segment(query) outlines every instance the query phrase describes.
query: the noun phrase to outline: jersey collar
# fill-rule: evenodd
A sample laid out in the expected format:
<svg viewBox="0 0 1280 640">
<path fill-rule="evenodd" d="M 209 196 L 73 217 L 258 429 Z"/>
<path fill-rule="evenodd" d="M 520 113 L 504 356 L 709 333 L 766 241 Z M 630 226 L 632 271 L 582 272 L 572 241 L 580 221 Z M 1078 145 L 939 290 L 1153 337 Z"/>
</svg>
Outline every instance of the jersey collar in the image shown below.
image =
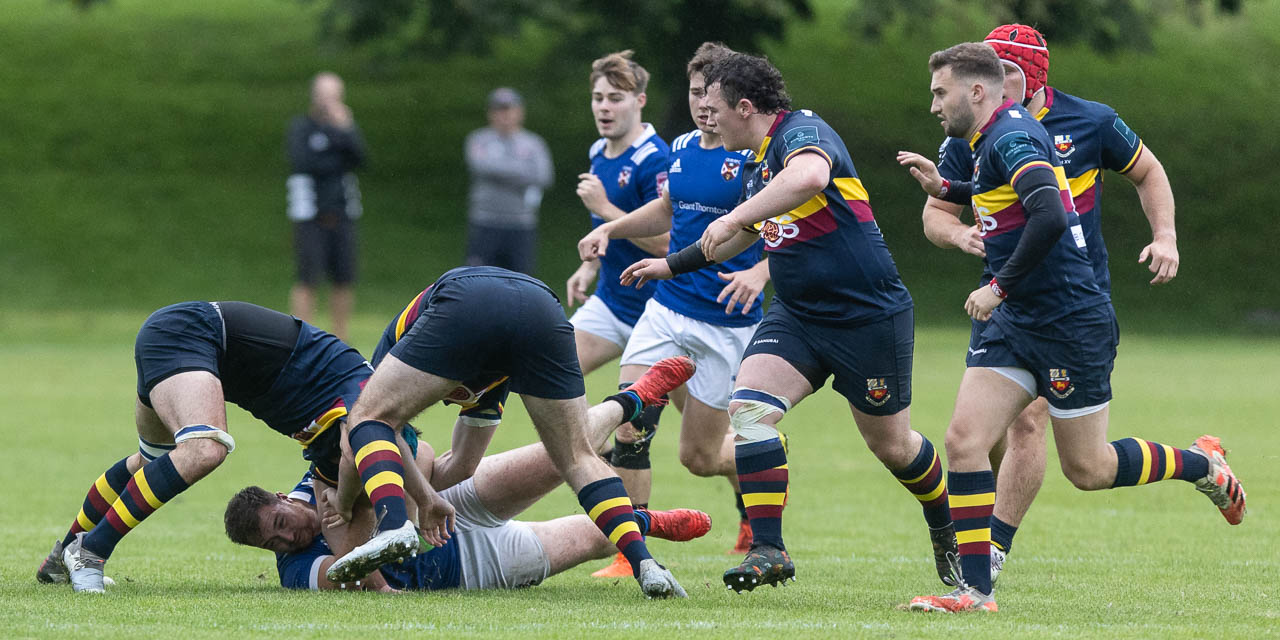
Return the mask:
<svg viewBox="0 0 1280 640">
<path fill-rule="evenodd" d="M 641 135 L 629 146 L 632 148 L 638 148 L 641 146 L 652 137 L 657 135 L 655 127 L 650 123 L 642 123 L 643 127 Z"/>
<path fill-rule="evenodd" d="M 1015 104 L 1013 100 L 1005 100 L 997 109 L 983 126 L 970 138 L 969 143 L 971 150 L 976 148 L 977 143 L 982 136 L 996 121 L 1002 113 L 1010 108 Z"/>
<path fill-rule="evenodd" d="M 789 111 L 785 110 L 779 112 L 754 157 L 754 162 L 758 163 L 762 161 L 773 135 L 776 131 Z"/>
<path fill-rule="evenodd" d="M 1052 88 L 1048 86 L 1044 88 L 1046 100 L 1044 105 L 1034 116 L 1037 121 L 1042 120 L 1049 112 L 1052 106 L 1055 94 Z"/>
</svg>

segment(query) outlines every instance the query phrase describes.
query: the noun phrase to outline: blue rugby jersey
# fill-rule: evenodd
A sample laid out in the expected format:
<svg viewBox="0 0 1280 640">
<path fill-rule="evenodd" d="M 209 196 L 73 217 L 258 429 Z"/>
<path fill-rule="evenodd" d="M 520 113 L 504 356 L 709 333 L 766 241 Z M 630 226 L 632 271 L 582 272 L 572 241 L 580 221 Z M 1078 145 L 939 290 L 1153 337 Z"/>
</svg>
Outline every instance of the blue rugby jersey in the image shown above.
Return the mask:
<svg viewBox="0 0 1280 640">
<path fill-rule="evenodd" d="M 776 294 L 774 300 L 804 320 L 857 325 L 876 321 L 912 307 L 912 300 L 898 272 L 869 205 L 868 196 L 842 139 L 819 117 L 807 109 L 780 113 L 747 169 L 744 187 L 745 199 L 754 196 L 798 153 L 816 153 L 831 165 L 830 180 L 820 193 L 794 210 L 756 224 L 769 254 L 771 276 Z"/>
<path fill-rule="evenodd" d="M 1083 230 L 1074 211 L 1069 182 L 1052 148 L 1048 133 L 1024 108 L 1007 100 L 969 142 L 974 159 L 972 207 L 980 223 L 988 265 L 993 273 L 998 273 L 1013 252 L 1025 228 L 1026 216 L 1013 184 L 1029 171 L 1051 170 L 1056 177 L 1069 220 L 1068 227 L 1048 254 L 993 313 L 993 320 L 999 318 L 1019 326 L 1038 326 L 1050 323 L 1075 311 L 1107 302 L 1109 298 L 1095 279 Z"/>
<path fill-rule="evenodd" d="M 701 131 L 696 129 L 677 138 L 672 145 L 671 165 L 668 171 L 667 188 L 673 210 L 670 251 L 675 252 L 698 241 L 709 224 L 735 207 L 741 196 L 743 167 L 751 154 L 747 151 L 735 152 L 725 150 L 723 146 L 707 149 L 701 146 Z M 715 301 L 727 283 L 717 275 L 750 269 L 762 258 L 762 241 L 723 263 L 658 282 L 654 300 L 682 315 L 718 326 L 743 327 L 756 324 L 761 321 L 763 293 L 758 297 L 751 311 L 744 316 L 738 307 L 732 314 L 725 314 L 725 304 Z"/>
<path fill-rule="evenodd" d="M 1125 174 L 1134 167 L 1144 148 L 1142 141 L 1110 106 L 1086 100 L 1046 87 L 1046 103 L 1034 116 L 1045 128 L 1053 143 L 1053 153 L 1061 163 L 1070 186 L 1076 211 L 1079 216 L 1095 278 L 1104 291 L 1110 292 L 1108 255 L 1101 228 L 1101 189 L 1103 181 L 1103 168 Z M 966 140 L 948 137 L 940 148 L 939 171 L 945 179 L 969 181 L 973 172 L 973 156 Z M 988 282 L 992 275 L 988 266 L 984 271 L 982 282 Z"/>
<path fill-rule="evenodd" d="M 662 185 L 667 179 L 670 148 L 657 134 L 652 125 L 645 124 L 643 133 L 630 147 L 616 158 L 605 157 L 606 140 L 602 138 L 596 141 L 589 150 L 590 172 L 601 179 L 609 201 L 624 212 L 631 212 L 658 197 Z M 601 268 L 594 293 L 616 317 L 629 325 L 634 325 L 643 311 L 643 307 L 655 290 L 654 283 L 647 283 L 642 287 L 623 286 L 618 282 L 622 271 L 635 262 L 653 257 L 628 240 L 614 239 L 609 242 L 605 256 L 600 260 Z M 590 217 L 593 229 L 604 223 L 604 219 L 592 213 Z"/>
<path fill-rule="evenodd" d="M 391 587 L 398 589 L 429 590 L 456 588 L 461 586 L 459 546 L 448 540 L 444 546 L 430 549 L 402 563 L 389 563 L 380 568 L 381 573 Z M 334 554 L 322 535 L 317 535 L 306 549 L 297 552 L 276 553 L 278 574 L 281 586 L 291 589 L 317 589 L 319 567 L 324 558 Z M 304 500 L 315 507 L 312 473 L 308 472 L 288 495 L 292 499 Z"/>
</svg>

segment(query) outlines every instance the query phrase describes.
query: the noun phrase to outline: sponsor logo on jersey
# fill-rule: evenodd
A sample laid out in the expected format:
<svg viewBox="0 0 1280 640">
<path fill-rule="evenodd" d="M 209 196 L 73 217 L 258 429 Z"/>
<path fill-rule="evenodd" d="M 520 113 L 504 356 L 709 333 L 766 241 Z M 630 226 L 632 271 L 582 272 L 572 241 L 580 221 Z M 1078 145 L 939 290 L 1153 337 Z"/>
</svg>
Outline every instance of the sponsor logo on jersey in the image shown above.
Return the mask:
<svg viewBox="0 0 1280 640">
<path fill-rule="evenodd" d="M 1054 136 L 1054 141 L 1055 153 L 1061 158 L 1067 158 L 1075 152 L 1075 147 L 1071 134 L 1060 134 Z"/>
<path fill-rule="evenodd" d="M 1050 390 L 1056 398 L 1063 399 L 1070 395 L 1074 392 L 1074 385 L 1071 381 L 1067 369 L 1049 368 L 1049 382 Z"/>
<path fill-rule="evenodd" d="M 867 390 L 865 397 L 866 401 L 873 406 L 878 407 L 882 406 L 890 399 L 890 393 L 887 386 L 885 378 L 866 378 Z"/>
<path fill-rule="evenodd" d="M 725 181 L 731 181 L 739 175 L 742 163 L 741 159 L 733 158 L 726 158 L 722 164 L 721 173 L 722 176 Z"/>
<path fill-rule="evenodd" d="M 820 141 L 819 132 L 817 126 L 798 126 L 784 133 L 783 138 L 784 146 L 784 150 L 788 153 L 807 146 L 817 145 Z"/>
<path fill-rule="evenodd" d="M 624 166 L 620 171 L 618 175 L 617 182 L 619 188 L 624 188 L 629 184 L 632 173 L 632 167 L 628 166 Z"/>
<path fill-rule="evenodd" d="M 783 240 L 792 238 L 798 235 L 799 230 L 796 225 L 788 223 L 781 224 L 772 218 L 763 222 L 761 229 L 761 236 L 765 241 L 766 245 L 770 247 L 776 247 L 780 245 Z"/>
<path fill-rule="evenodd" d="M 668 179 L 668 172 L 660 172 L 656 177 L 656 187 L 659 193 L 665 192 Z"/>
</svg>

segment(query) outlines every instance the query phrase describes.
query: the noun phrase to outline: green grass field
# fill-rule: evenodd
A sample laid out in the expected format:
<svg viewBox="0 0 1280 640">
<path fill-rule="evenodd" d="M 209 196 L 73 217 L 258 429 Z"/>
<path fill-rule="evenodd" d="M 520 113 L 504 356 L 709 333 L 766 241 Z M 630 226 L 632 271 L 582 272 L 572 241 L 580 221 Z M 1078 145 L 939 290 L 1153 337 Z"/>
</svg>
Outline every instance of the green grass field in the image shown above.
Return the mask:
<svg viewBox="0 0 1280 640">
<path fill-rule="evenodd" d="M 645 602 L 633 581 L 591 580 L 590 566 L 568 572 L 536 588 L 515 592 L 428 593 L 391 596 L 357 593 L 288 593 L 278 587 L 270 554 L 233 545 L 221 533 L 225 499 L 250 482 L 286 491 L 305 468 L 296 447 L 233 407 L 229 418 L 240 447 L 219 470 L 164 508 L 122 543 L 107 570 L 119 583 L 103 597 L 74 597 L 69 588 L 37 585 L 32 574 L 53 540 L 64 533 L 94 477 L 136 445 L 131 414 L 133 393 L 132 338 L 145 313 L 39 315 L 0 310 L 0 400 L 8 411 L 0 454 L 0 480 L 7 489 L 0 529 L 7 548 L 0 561 L 0 637 L 303 637 L 366 638 L 406 632 L 492 638 L 689 635 L 700 637 L 936 637 L 959 632 L 994 637 L 1262 637 L 1280 632 L 1280 529 L 1269 509 L 1279 498 L 1273 430 L 1280 403 L 1272 383 L 1280 362 L 1280 341 L 1125 336 L 1114 380 L 1113 437 L 1132 435 L 1184 446 L 1204 431 L 1222 435 L 1248 491 L 1251 514 L 1240 527 L 1230 528 L 1203 497 L 1181 482 L 1087 495 L 1072 488 L 1054 467 L 1019 535 L 998 592 L 1002 612 L 993 616 L 921 616 L 896 609 L 912 596 L 938 591 L 919 508 L 864 447 L 838 396 L 826 389 L 788 415 L 793 485 L 784 525 L 800 579 L 790 587 L 737 596 L 721 587 L 719 574 L 738 559 L 725 555 L 737 526 L 727 483 L 692 478 L 675 462 L 675 413 L 668 413 L 655 446 L 655 506 L 694 506 L 710 512 L 717 523 L 708 537 L 688 543 L 653 542 L 654 553 L 672 569 L 691 594 L 686 602 Z M 964 327 L 920 330 L 916 352 L 913 423 L 940 446 L 961 368 Z M 501 450 L 533 441 L 533 430 L 515 401 L 492 449 Z M 526 515 L 534 520 L 579 512 L 574 495 L 560 488 Z M 444 441 L 452 412 L 437 407 L 417 422 L 432 442 Z M 357 325 L 357 344 L 372 345 L 384 318 L 367 314 Z M 608 368 L 589 378 L 589 396 L 599 399 L 613 384 Z"/>
</svg>

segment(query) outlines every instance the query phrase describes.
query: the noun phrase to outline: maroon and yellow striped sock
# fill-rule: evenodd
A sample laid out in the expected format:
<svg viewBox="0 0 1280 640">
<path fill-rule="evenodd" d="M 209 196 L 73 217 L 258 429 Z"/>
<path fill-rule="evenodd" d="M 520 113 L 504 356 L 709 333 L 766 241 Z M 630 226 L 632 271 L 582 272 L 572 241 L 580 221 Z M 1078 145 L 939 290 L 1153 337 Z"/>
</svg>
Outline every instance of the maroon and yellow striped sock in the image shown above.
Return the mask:
<svg viewBox="0 0 1280 640">
<path fill-rule="evenodd" d="M 785 450 L 779 438 L 774 438 L 761 442 L 740 442 L 735 445 L 735 461 L 742 498 L 749 520 L 753 536 L 753 546 L 762 544 L 785 550 L 782 535 L 782 515 L 788 491 L 789 471 Z"/>
<path fill-rule="evenodd" d="M 911 464 L 904 469 L 891 471 L 901 484 L 921 503 L 924 516 L 930 529 L 938 529 L 951 524 L 951 517 L 945 476 L 940 458 L 931 442 L 922 436 L 922 445 L 917 455 Z"/>
<path fill-rule="evenodd" d="M 395 441 L 395 431 L 385 423 L 370 420 L 361 423 L 351 430 L 348 436 L 351 447 L 355 454 L 355 462 L 364 487 L 374 508 L 374 512 L 379 518 L 379 532 L 401 528 L 407 520 L 407 511 L 404 489 L 404 469 L 402 455 Z"/>
<path fill-rule="evenodd" d="M 995 479 L 991 470 L 973 472 L 948 472 L 950 510 L 955 525 L 962 576 L 966 584 L 976 588 L 984 594 L 990 594 L 992 590 L 990 567 L 991 521 L 995 498 Z"/>
<path fill-rule="evenodd" d="M 1202 455 L 1190 450 L 1176 448 L 1136 438 L 1127 438 L 1110 443 L 1117 453 L 1117 472 L 1112 487 L 1141 485 L 1168 479 L 1177 479 L 1193 482 L 1208 475 L 1208 460 Z"/>
<path fill-rule="evenodd" d="M 70 544 L 80 532 L 91 531 L 104 517 L 114 503 L 125 489 L 131 477 L 127 470 L 127 457 L 117 462 L 100 476 L 89 489 L 81 508 L 63 541 L 64 547 Z"/>
<path fill-rule="evenodd" d="M 144 466 L 132 475 L 125 488 L 107 511 L 103 520 L 108 526 L 95 526 L 83 539 L 83 547 L 105 559 L 109 557 L 120 540 L 160 507 L 188 488 L 188 484 L 180 475 L 170 458 L 171 454 L 165 454 Z"/>
<path fill-rule="evenodd" d="M 640 561 L 652 558 L 644 541 L 640 527 L 635 516 L 633 507 L 620 478 L 613 476 L 590 483 L 577 493 L 580 504 L 588 516 L 629 561 L 634 574 L 638 576 Z"/>
</svg>

